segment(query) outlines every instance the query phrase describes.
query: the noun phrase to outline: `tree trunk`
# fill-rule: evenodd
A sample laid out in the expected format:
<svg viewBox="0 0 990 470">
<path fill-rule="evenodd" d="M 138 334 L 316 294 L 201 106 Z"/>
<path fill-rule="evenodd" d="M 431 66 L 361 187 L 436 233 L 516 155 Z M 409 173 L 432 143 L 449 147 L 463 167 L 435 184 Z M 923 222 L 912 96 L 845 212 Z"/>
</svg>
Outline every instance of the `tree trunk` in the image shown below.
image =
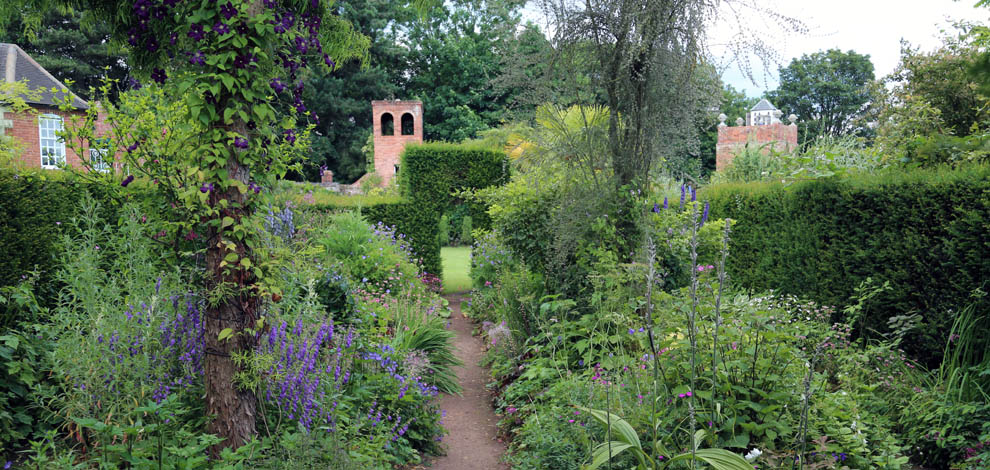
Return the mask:
<svg viewBox="0 0 990 470">
<path fill-rule="evenodd" d="M 250 271 L 234 263 L 221 267 L 222 260 L 231 252 L 238 253 L 238 258 L 249 257 L 251 253 L 245 242 L 226 237 L 217 227 L 210 227 L 207 237 L 206 268 L 211 289 L 223 284 L 227 295 L 216 305 L 208 306 L 205 322 L 205 346 L 204 373 L 206 414 L 212 418 L 207 431 L 225 440 L 210 450 L 212 456 L 217 457 L 223 448 L 238 448 L 255 436 L 257 399 L 253 391 L 240 389 L 235 384 L 234 376 L 238 370 L 232 356 L 238 353 L 253 352 L 257 343 L 255 336 L 243 331 L 254 326 L 257 318 L 259 299 L 251 287 L 255 280 Z M 244 207 L 246 197 L 235 186 L 224 190 L 218 188 L 211 192 L 209 200 L 212 207 L 220 207 L 219 201 L 225 199 L 230 202 L 226 209 L 222 209 L 216 218 L 231 217 L 238 223 L 248 215 Z M 227 169 L 230 177 L 246 184 L 250 181 L 250 170 L 238 162 L 235 154 L 228 159 Z M 221 332 L 229 328 L 232 333 L 227 339 L 219 340 Z M 232 252 L 228 247 L 230 242 L 234 243 Z"/>
<path fill-rule="evenodd" d="M 236 319 L 243 316 L 238 305 L 239 301 L 235 299 L 207 310 L 205 333 L 206 353 L 204 363 L 206 413 L 214 419 L 208 424 L 208 432 L 225 439 L 211 450 L 211 455 L 218 456 L 221 449 L 225 447 L 236 449 L 254 437 L 256 433 L 255 420 L 257 400 L 253 391 L 240 389 L 235 385 L 234 378 L 237 368 L 230 356 L 236 352 L 253 350 L 242 334 L 223 341 L 216 340 L 224 328 L 231 328 L 235 331 L 243 330 L 243 326 Z"/>
</svg>

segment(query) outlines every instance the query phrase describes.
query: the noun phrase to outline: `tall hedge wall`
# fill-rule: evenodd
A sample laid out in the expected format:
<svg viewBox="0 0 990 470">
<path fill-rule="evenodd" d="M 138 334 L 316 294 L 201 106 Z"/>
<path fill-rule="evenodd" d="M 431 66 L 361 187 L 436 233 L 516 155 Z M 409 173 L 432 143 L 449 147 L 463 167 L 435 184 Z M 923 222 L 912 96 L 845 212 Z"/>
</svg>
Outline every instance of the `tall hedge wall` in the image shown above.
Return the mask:
<svg viewBox="0 0 990 470">
<path fill-rule="evenodd" d="M 987 289 L 990 278 L 990 166 L 977 166 L 960 169 L 941 169 L 801 182 L 786 187 L 777 183 L 718 185 L 705 189 L 703 197 L 711 202 L 713 216 L 735 218 L 729 268 L 734 283 L 753 289 L 776 289 L 784 293 L 804 296 L 826 304 L 841 306 L 847 304 L 856 287 L 867 278 L 889 282 L 892 288 L 867 305 L 860 328 L 864 332 L 886 332 L 889 317 L 920 312 L 927 327 L 905 346 L 923 356 L 932 351 L 941 351 L 952 317 L 948 312 L 972 301 L 970 294 L 975 288 Z"/>
<path fill-rule="evenodd" d="M 42 301 L 53 299 L 57 289 L 52 280 L 58 266 L 58 258 L 55 247 L 59 237 L 69 221 L 79 213 L 81 200 L 87 192 L 103 203 L 105 211 L 111 209 L 105 189 L 99 185 L 76 181 L 57 171 L 16 171 L 8 169 L 0 169 L 0 286 L 7 286 L 19 283 L 25 273 L 36 270 L 41 274 L 37 291 Z M 0 318 L 0 325 L 6 322 Z"/>
<path fill-rule="evenodd" d="M 454 193 L 463 189 L 475 189 L 504 184 L 509 179 L 507 158 L 503 152 L 470 145 L 441 143 L 407 145 L 401 157 L 399 180 L 401 198 L 388 197 L 340 196 L 306 206 L 308 210 L 357 210 L 371 223 L 383 222 L 394 226 L 410 240 L 414 252 L 421 257 L 425 271 L 441 275 L 440 249 L 437 233 L 440 219 L 449 206 L 457 201 Z M 469 203 L 474 228 L 487 228 L 491 224 L 483 204 Z"/>
<path fill-rule="evenodd" d="M 503 152 L 480 146 L 442 143 L 427 143 L 407 146 L 401 157 L 399 178 L 400 192 L 409 202 L 406 216 L 417 220 L 415 226 L 416 234 L 404 232 L 415 240 L 427 240 L 421 243 L 422 249 L 416 251 L 422 257 L 427 272 L 441 273 L 440 248 L 437 238 L 438 224 L 444 212 L 455 200 L 454 192 L 465 189 L 476 189 L 505 184 L 509 178 L 509 165 L 506 156 Z M 469 203 L 474 228 L 487 228 L 491 224 L 483 204 Z"/>
</svg>

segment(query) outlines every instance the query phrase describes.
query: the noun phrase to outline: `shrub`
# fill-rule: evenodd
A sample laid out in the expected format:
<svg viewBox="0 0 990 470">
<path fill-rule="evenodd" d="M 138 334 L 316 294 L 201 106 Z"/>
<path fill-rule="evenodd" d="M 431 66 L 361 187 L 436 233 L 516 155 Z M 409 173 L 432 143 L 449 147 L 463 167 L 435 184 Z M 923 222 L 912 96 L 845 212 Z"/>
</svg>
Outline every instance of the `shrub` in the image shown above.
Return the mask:
<svg viewBox="0 0 990 470">
<path fill-rule="evenodd" d="M 86 194 L 92 193 L 96 198 L 104 202 L 102 206 L 108 217 L 114 206 L 108 203 L 108 192 L 101 186 L 76 180 L 64 172 L 48 171 L 15 171 L 0 169 L 0 220 L 4 221 L 0 226 L 0 286 L 11 286 L 20 283 L 28 273 L 35 271 L 40 275 L 37 284 L 33 290 L 42 305 L 49 305 L 59 290 L 53 278 L 59 267 L 58 258 L 55 253 L 60 234 L 67 230 L 72 219 L 80 214 L 80 202 Z M 0 304 L 0 330 L 13 325 L 18 321 Z"/>
<path fill-rule="evenodd" d="M 442 247 L 450 245 L 450 228 L 448 216 L 445 215 L 441 217 L 438 227 L 438 241 L 440 246 Z"/>
<path fill-rule="evenodd" d="M 503 152 L 479 146 L 432 143 L 407 146 L 403 152 L 399 178 L 402 183 L 400 190 L 409 203 L 404 209 L 408 211 L 406 216 L 417 220 L 417 230 L 423 229 L 421 236 L 436 240 L 435 235 L 440 218 L 457 199 L 454 194 L 462 190 L 484 188 L 501 185 L 508 181 L 508 162 Z M 424 268 L 430 273 L 441 273 L 439 244 L 434 243 L 416 252 L 423 260 Z M 466 203 L 475 228 L 488 228 L 490 224 L 486 211 L 487 207 L 479 202 L 471 201 Z M 416 240 L 418 234 L 408 233 L 403 226 L 399 225 L 401 231 Z"/>
<path fill-rule="evenodd" d="M 330 195 L 315 189 L 305 195 L 291 194 L 284 196 L 306 205 L 306 211 L 357 211 L 371 223 L 380 222 L 393 226 L 407 237 L 415 255 L 422 260 L 424 271 L 435 274 L 441 274 L 440 247 L 437 232 L 441 217 L 456 200 L 454 193 L 462 190 L 483 188 L 502 184 L 508 180 L 508 165 L 504 153 L 477 146 L 435 143 L 407 146 L 402 155 L 399 178 L 402 197 L 387 196 L 381 197 L 360 196 L 356 197 Z M 480 228 L 489 226 L 485 205 L 478 202 L 468 202 L 468 207 L 475 226 Z"/>
<path fill-rule="evenodd" d="M 804 296 L 826 305 L 845 306 L 857 287 L 868 278 L 889 282 L 890 289 L 879 294 L 865 307 L 857 327 L 861 334 L 894 332 L 889 320 L 919 313 L 923 321 L 904 344 L 907 350 L 930 365 L 937 365 L 942 345 L 953 319 L 951 314 L 969 301 L 970 293 L 990 279 L 990 259 L 985 255 L 990 242 L 990 166 L 970 166 L 965 168 L 886 172 L 881 174 L 799 182 L 789 186 L 776 183 L 714 186 L 704 189 L 704 198 L 711 201 L 712 216 L 737 220 L 733 230 L 733 252 L 728 268 L 736 284 L 755 290 L 775 289 L 785 293 Z"/>
<path fill-rule="evenodd" d="M 472 229 L 472 220 L 471 216 L 465 216 L 463 219 L 463 224 L 461 230 L 460 243 L 463 244 L 469 245 L 473 244 Z"/>
</svg>

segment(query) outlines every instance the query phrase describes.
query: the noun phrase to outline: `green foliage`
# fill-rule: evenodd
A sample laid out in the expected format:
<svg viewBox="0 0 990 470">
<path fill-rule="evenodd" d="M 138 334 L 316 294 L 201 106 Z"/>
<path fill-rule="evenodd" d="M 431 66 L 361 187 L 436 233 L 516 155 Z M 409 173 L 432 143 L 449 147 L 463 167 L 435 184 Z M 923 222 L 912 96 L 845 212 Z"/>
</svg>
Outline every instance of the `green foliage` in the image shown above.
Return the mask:
<svg viewBox="0 0 990 470">
<path fill-rule="evenodd" d="M 779 70 L 780 82 L 778 89 L 768 94 L 768 98 L 787 115 L 794 113 L 803 121 L 802 144 L 821 136 L 837 136 L 865 131 L 854 127 L 854 120 L 864 109 L 870 98 L 866 85 L 874 79 L 874 67 L 868 55 L 862 55 L 853 51 L 843 52 L 837 49 L 831 49 L 827 51 L 805 54 Z"/>
<path fill-rule="evenodd" d="M 439 220 L 451 204 L 457 201 L 456 192 L 468 189 L 480 189 L 503 184 L 508 181 L 508 164 L 504 153 L 480 147 L 446 144 L 408 145 L 402 155 L 400 174 L 402 195 L 408 200 L 404 216 L 411 220 L 416 220 L 416 226 L 409 229 L 399 224 L 400 230 L 414 240 L 423 240 L 422 245 L 414 245 L 417 255 L 422 257 L 426 271 L 436 273 L 440 271 L 439 247 L 435 235 Z M 490 223 L 483 204 L 472 201 L 467 203 L 472 220 L 477 228 L 487 228 Z"/>
<path fill-rule="evenodd" d="M 438 225 L 438 243 L 440 244 L 441 248 L 450 245 L 450 225 L 448 216 L 444 214 L 441 218 Z"/>
<path fill-rule="evenodd" d="M 460 240 L 462 244 L 473 244 L 472 227 L 472 220 L 471 216 L 465 216 L 462 220 L 462 224 L 461 231 Z"/>
<path fill-rule="evenodd" d="M 876 173 L 888 165 L 877 147 L 867 147 L 863 138 L 847 135 L 842 137 L 823 136 L 807 143 L 803 150 L 795 152 L 779 152 L 766 145 L 758 146 L 748 144 L 740 150 L 730 164 L 722 170 L 713 174 L 710 182 L 714 184 L 727 183 L 739 183 L 761 181 L 782 181 L 786 182 L 811 178 L 821 178 L 844 175 L 848 173 Z"/>
<path fill-rule="evenodd" d="M 366 61 L 339 61 L 332 72 L 324 70 L 315 71 L 303 93 L 303 98 L 312 112 L 321 118 L 314 128 L 313 144 L 302 165 L 301 179 L 319 182 L 321 165 L 326 165 L 334 174 L 334 181 L 352 183 L 364 174 L 367 166 L 363 147 L 372 137 L 371 101 L 405 96 L 402 74 L 406 67 L 408 51 L 397 44 L 402 30 L 417 19 L 415 11 L 403 2 L 382 2 L 363 0 L 342 0 L 334 2 L 334 9 L 354 26 L 355 30 L 371 39 Z"/>
<path fill-rule="evenodd" d="M 303 195 L 289 193 L 288 198 L 299 201 L 305 211 L 357 211 L 369 221 L 396 227 L 398 232 L 406 237 L 415 255 L 422 260 L 422 266 L 428 273 L 441 273 L 440 247 L 437 231 L 441 218 L 451 205 L 459 201 L 455 193 L 464 190 L 485 188 L 502 184 L 508 179 L 508 168 L 504 153 L 476 146 L 437 143 L 407 146 L 400 165 L 401 197 L 339 196 L 316 190 Z M 474 224 L 481 228 L 489 224 L 484 204 L 472 201 L 467 203 Z"/>
<path fill-rule="evenodd" d="M 34 395 L 31 388 L 40 387 L 45 380 L 44 371 L 52 370 L 46 358 L 50 351 L 50 344 L 35 331 L 26 325 L 23 329 L 9 330 L 0 336 L 0 394 L 0 446 L 6 449 L 15 449 L 28 438 L 36 436 L 49 425 L 40 419 L 34 405 Z M 4 293 L 0 293 L 0 302 L 8 300 Z"/>
<path fill-rule="evenodd" d="M 899 150 L 902 163 L 910 163 L 929 167 L 944 164 L 964 164 L 974 162 L 985 162 L 990 160 L 990 134 L 984 133 L 975 133 L 964 137 L 942 134 L 935 134 L 927 136 L 919 135 L 904 144 Z"/>
<path fill-rule="evenodd" d="M 922 102 L 936 109 L 945 134 L 960 136 L 970 135 L 975 129 L 985 128 L 990 112 L 987 98 L 979 88 L 978 77 L 970 73 L 981 53 L 979 43 L 972 34 L 973 30 L 980 28 L 970 24 L 959 23 L 955 25 L 957 29 L 955 37 L 945 32 L 940 47 L 931 51 L 923 52 L 919 48 L 902 41 L 900 62 L 888 80 L 894 84 L 893 95 L 907 102 Z"/>
<path fill-rule="evenodd" d="M 40 27 L 44 33 L 27 36 L 21 17 L 14 17 L 8 26 L 0 28 L 0 42 L 17 44 L 48 72 L 84 99 L 95 98 L 104 78 L 122 81 L 127 77 L 129 69 L 121 50 L 112 46 L 111 32 L 106 22 L 91 21 L 83 24 L 83 13 L 79 11 L 45 11 L 41 20 Z M 116 101 L 117 89 L 110 94 Z"/>
<path fill-rule="evenodd" d="M 343 263 L 344 271 L 351 279 L 366 280 L 365 282 L 382 283 L 398 273 L 406 277 L 415 277 L 417 273 L 414 265 L 409 264 L 402 246 L 393 248 L 392 242 L 401 243 L 401 241 L 373 238 L 369 241 L 370 226 L 352 211 L 329 216 L 327 222 L 334 228 L 322 232 L 311 241 L 334 260 Z"/>
<path fill-rule="evenodd" d="M 420 98 L 424 104 L 424 136 L 426 140 L 456 142 L 475 137 L 479 131 L 494 127 L 503 121 L 513 90 L 496 90 L 492 79 L 501 72 L 501 58 L 515 42 L 515 34 L 520 21 L 519 10 L 522 2 L 512 1 L 479 2 L 454 2 L 437 7 L 442 10 L 422 21 L 412 23 L 405 33 L 405 44 L 407 48 L 407 69 L 402 71 L 410 77 L 404 91 L 409 96 Z"/>
<path fill-rule="evenodd" d="M 703 198 L 712 202 L 712 215 L 737 220 L 733 235 L 734 252 L 728 268 L 737 284 L 752 289 L 776 289 L 784 293 L 806 296 L 825 305 L 845 305 L 861 282 L 870 277 L 890 284 L 891 289 L 877 296 L 863 311 L 859 332 L 868 335 L 891 333 L 890 318 L 918 313 L 924 320 L 910 334 L 905 346 L 917 359 L 937 365 L 943 340 L 953 321 L 953 314 L 990 275 L 990 265 L 982 254 L 986 249 L 990 171 L 987 166 L 970 166 L 954 170 L 942 168 L 924 171 L 892 172 L 848 178 L 798 182 L 788 186 L 777 183 L 711 186 L 703 191 Z"/>
<path fill-rule="evenodd" d="M 18 284 L 32 272 L 36 272 L 40 276 L 33 291 L 42 305 L 50 305 L 57 295 L 59 285 L 53 278 L 60 266 L 60 259 L 55 254 L 59 237 L 67 231 L 73 218 L 81 214 L 80 201 L 92 192 L 97 199 L 109 201 L 109 193 L 104 187 L 76 179 L 61 172 L 43 172 L 6 170 L 0 169 L 0 197 L 4 202 L 0 208 L 0 216 L 5 222 L 0 228 L 0 262 L 0 286 L 12 286 Z M 9 306 L 0 305 L 0 328 L 14 326 L 18 320 L 8 310 Z M 113 205 L 108 202 L 101 207 L 106 216 L 113 213 Z"/>
<path fill-rule="evenodd" d="M 784 156 L 779 152 L 774 151 L 769 144 L 759 145 L 748 143 L 736 152 L 731 162 L 727 167 L 713 175 L 711 179 L 711 183 L 719 183 L 730 182 L 735 183 L 761 181 L 777 179 L 788 174 L 784 169 Z"/>
</svg>

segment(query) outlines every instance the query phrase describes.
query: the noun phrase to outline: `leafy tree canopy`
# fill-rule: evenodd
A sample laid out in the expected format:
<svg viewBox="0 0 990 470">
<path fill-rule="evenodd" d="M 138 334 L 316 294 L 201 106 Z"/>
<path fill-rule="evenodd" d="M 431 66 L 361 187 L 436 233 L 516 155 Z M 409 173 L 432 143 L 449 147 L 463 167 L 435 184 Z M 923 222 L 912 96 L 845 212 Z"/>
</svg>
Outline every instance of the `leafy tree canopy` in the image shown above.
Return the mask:
<svg viewBox="0 0 990 470">
<path fill-rule="evenodd" d="M 458 142 L 476 136 L 478 132 L 498 125 L 503 119 L 509 97 L 507 91 L 497 89 L 493 82 L 501 70 L 500 59 L 512 46 L 520 20 L 519 10 L 523 3 L 517 0 L 476 1 L 443 5 L 444 12 L 433 15 L 428 21 L 414 23 L 406 34 L 404 44 L 408 49 L 408 75 L 410 79 L 406 89 L 407 96 L 421 99 L 424 104 L 424 139 Z"/>
<path fill-rule="evenodd" d="M 312 139 L 313 146 L 303 164 L 303 174 L 294 176 L 309 180 L 319 180 L 320 167 L 325 166 L 333 172 L 336 181 L 352 182 L 364 174 L 367 167 L 362 148 L 367 143 L 372 128 L 371 100 L 403 98 L 407 50 L 397 44 L 401 31 L 417 19 L 416 13 L 403 3 L 362 0 L 346 0 L 337 3 L 340 15 L 350 21 L 357 31 L 369 38 L 371 42 L 367 61 L 340 63 L 333 72 L 321 71 L 312 78 L 305 94 L 305 98 L 312 111 L 321 117 L 315 128 Z"/>
<path fill-rule="evenodd" d="M 27 35 L 21 16 L 14 16 L 7 27 L 0 30 L 0 42 L 13 43 L 20 47 L 56 78 L 64 83 L 70 81 L 74 84 L 69 87 L 83 98 L 94 98 L 89 90 L 99 88 L 104 77 L 119 80 L 126 78 L 128 70 L 123 51 L 111 45 L 111 32 L 106 23 L 98 22 L 82 22 L 83 14 L 76 12 L 49 11 L 42 17 L 40 27 L 31 35 Z"/>
<path fill-rule="evenodd" d="M 867 86 L 874 78 L 874 67 L 868 56 L 851 51 L 843 52 L 836 49 L 808 54 L 794 60 L 787 66 L 779 69 L 780 86 L 766 96 L 787 115 L 792 113 L 802 120 L 805 129 L 801 132 L 803 143 L 821 136 L 839 136 L 864 130 L 855 128 L 853 124 L 856 118 L 864 112 L 870 100 L 870 94 Z"/>
</svg>

